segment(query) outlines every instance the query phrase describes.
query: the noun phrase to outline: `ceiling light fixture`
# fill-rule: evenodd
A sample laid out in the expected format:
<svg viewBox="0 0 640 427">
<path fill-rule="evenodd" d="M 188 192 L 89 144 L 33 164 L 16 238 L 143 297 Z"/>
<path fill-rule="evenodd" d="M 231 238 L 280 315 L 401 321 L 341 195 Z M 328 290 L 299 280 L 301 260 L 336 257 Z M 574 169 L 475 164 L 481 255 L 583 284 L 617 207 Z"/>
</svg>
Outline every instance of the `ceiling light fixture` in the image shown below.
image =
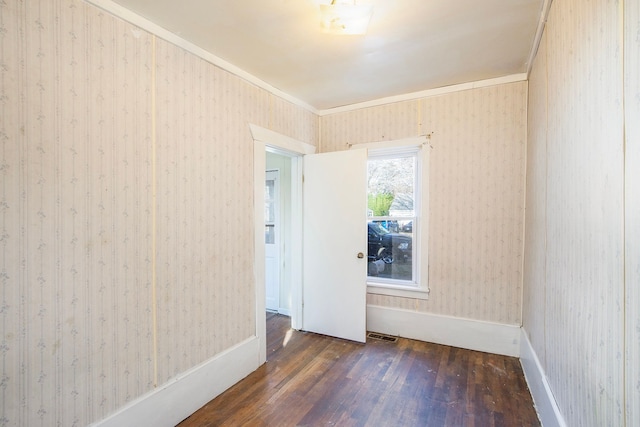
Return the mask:
<svg viewBox="0 0 640 427">
<path fill-rule="evenodd" d="M 323 32 L 331 34 L 352 35 L 358 35 L 365 34 L 371 17 L 373 13 L 373 5 L 360 5 L 356 4 L 355 0 L 349 2 L 332 0 L 330 4 L 320 4 L 321 18 L 321 24 Z"/>
</svg>

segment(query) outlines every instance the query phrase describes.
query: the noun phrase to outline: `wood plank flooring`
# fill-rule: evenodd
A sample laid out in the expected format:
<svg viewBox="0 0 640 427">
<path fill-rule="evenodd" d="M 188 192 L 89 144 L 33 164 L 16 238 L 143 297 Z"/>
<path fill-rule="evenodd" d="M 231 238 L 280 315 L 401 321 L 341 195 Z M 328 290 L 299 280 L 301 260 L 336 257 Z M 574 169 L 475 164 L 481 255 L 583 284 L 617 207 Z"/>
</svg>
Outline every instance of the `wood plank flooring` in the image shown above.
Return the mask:
<svg viewBox="0 0 640 427">
<path fill-rule="evenodd" d="M 518 359 L 400 338 L 396 343 L 369 339 L 365 345 L 315 334 L 290 330 L 289 318 L 281 315 L 267 314 L 267 363 L 243 380 L 207 404 L 181 423 L 179 427 L 204 426 L 446 426 L 456 427 L 540 426 Z"/>
</svg>

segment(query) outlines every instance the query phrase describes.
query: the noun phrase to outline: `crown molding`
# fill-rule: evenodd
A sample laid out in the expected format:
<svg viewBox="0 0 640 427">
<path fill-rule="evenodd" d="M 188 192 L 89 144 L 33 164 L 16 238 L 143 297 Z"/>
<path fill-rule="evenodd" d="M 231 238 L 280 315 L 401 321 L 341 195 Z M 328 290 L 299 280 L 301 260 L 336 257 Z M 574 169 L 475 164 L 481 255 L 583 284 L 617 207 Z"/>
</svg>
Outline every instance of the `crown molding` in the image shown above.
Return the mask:
<svg viewBox="0 0 640 427">
<path fill-rule="evenodd" d="M 217 56 L 184 39 L 179 36 L 130 10 L 118 4 L 111 0 L 84 0 L 89 3 L 162 39 L 173 44 L 230 73 L 245 80 L 250 83 L 266 91 L 308 111 L 317 115 L 319 111 L 312 106 L 274 87 L 266 82 Z"/>
<path fill-rule="evenodd" d="M 381 98 L 374 100 L 328 109 L 320 110 L 316 113 L 321 116 L 345 112 L 371 107 L 400 102 L 413 100 L 451 93 L 467 90 L 522 81 L 526 81 L 528 77 L 527 73 L 519 73 L 496 78 L 477 81 L 464 83 L 405 94 Z"/>
</svg>

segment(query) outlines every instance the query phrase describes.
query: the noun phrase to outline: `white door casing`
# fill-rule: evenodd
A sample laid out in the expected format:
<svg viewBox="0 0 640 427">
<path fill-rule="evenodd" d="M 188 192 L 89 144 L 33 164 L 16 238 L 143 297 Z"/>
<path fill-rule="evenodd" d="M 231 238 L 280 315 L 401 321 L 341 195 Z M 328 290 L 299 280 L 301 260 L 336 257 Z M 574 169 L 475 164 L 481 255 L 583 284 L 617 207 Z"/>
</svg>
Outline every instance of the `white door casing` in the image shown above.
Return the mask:
<svg viewBox="0 0 640 427">
<path fill-rule="evenodd" d="M 259 364 L 266 362 L 265 271 L 264 201 L 264 191 L 266 164 L 266 150 L 274 150 L 291 158 L 291 175 L 300 179 L 291 179 L 291 226 L 292 239 L 290 247 L 291 259 L 291 279 L 292 283 L 291 294 L 292 301 L 291 312 L 291 319 L 292 329 L 302 329 L 302 187 L 302 156 L 315 153 L 316 149 L 314 146 L 259 126 L 251 124 L 249 126 L 254 143 L 253 160 L 254 164 L 254 259 L 255 301 L 256 306 L 255 317 L 256 324 L 255 333 L 260 342 L 257 355 Z"/>
<path fill-rule="evenodd" d="M 360 342 L 366 342 L 366 299 L 367 239 L 365 230 L 366 218 L 366 183 L 367 150 L 344 151 L 304 156 L 303 213 L 303 330 Z"/>
</svg>

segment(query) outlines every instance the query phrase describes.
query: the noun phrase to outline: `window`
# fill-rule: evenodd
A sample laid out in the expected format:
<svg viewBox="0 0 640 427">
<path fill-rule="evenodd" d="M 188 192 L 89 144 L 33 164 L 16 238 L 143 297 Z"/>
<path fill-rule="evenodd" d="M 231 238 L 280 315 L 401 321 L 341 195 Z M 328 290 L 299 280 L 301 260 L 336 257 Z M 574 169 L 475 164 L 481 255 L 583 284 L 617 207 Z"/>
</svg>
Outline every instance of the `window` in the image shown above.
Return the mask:
<svg viewBox="0 0 640 427">
<path fill-rule="evenodd" d="M 413 224 L 417 226 L 415 214 L 416 162 L 416 150 L 407 153 L 389 152 L 385 150 L 381 153 L 370 152 L 368 163 L 367 191 L 368 211 L 367 227 L 368 235 L 368 276 L 386 282 L 393 283 L 397 281 L 407 284 L 414 284 L 416 275 L 413 247 Z"/>
<path fill-rule="evenodd" d="M 428 290 L 427 228 L 428 222 L 425 213 L 428 201 L 427 174 L 429 146 L 424 144 L 424 139 L 404 141 L 364 144 L 369 150 L 368 161 L 367 192 L 368 292 L 380 294 L 426 299 Z"/>
<path fill-rule="evenodd" d="M 276 181 L 274 172 L 266 171 L 265 192 L 265 244 L 276 244 L 276 238 L 275 231 L 276 225 L 276 206 L 277 208 L 276 199 Z"/>
</svg>

